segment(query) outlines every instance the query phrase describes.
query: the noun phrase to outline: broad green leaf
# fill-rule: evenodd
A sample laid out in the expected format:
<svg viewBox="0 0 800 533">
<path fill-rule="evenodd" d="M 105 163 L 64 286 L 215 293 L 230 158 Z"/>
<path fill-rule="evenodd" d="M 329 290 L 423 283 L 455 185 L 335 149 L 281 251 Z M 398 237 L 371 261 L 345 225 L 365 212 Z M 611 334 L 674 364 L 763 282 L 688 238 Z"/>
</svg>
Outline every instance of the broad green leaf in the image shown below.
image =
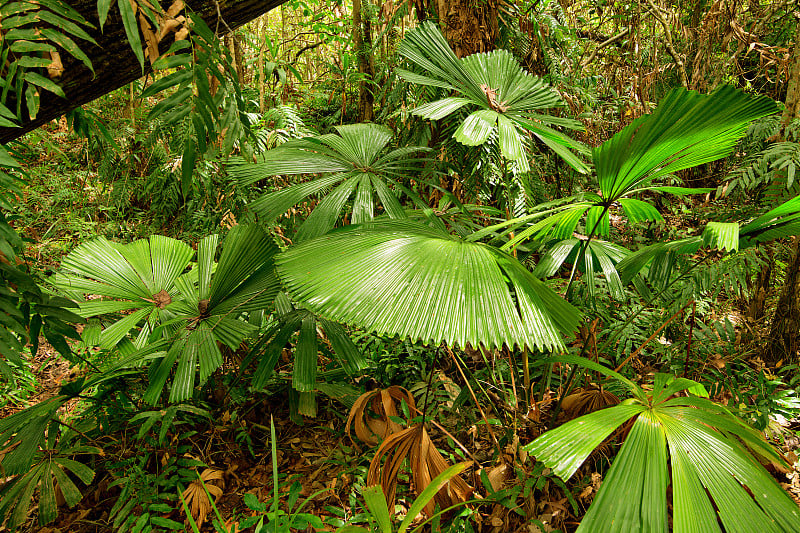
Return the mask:
<svg viewBox="0 0 800 533">
<path fill-rule="evenodd" d="M 640 222 L 649 222 L 647 221 L 659 222 L 663 221 L 663 218 L 656 208 L 647 202 L 631 198 L 620 198 L 619 201 L 628 219 L 631 224 L 636 224 Z"/>
<path fill-rule="evenodd" d="M 735 222 L 730 223 L 714 222 L 709 222 L 702 235 L 704 242 L 706 246 L 714 247 L 731 252 L 738 250 L 739 244 L 739 224 Z"/>
<path fill-rule="evenodd" d="M 302 320 L 299 338 L 295 353 L 295 365 L 292 376 L 292 385 L 294 389 L 303 392 L 309 392 L 314 390 L 316 379 L 318 358 L 317 345 L 316 320 L 311 314 Z"/>
<path fill-rule="evenodd" d="M 530 454 L 553 470 L 554 474 L 566 481 L 570 478 L 586 459 L 611 433 L 628 420 L 644 412 L 646 407 L 636 404 L 620 404 L 590 413 L 547 432 L 541 435 L 525 447 Z"/>
<path fill-rule="evenodd" d="M 757 243 L 800 234 L 800 195 L 787 201 L 742 227 L 739 232 L 742 239 L 742 247 L 752 246 Z"/>
<path fill-rule="evenodd" d="M 470 103 L 472 101 L 466 98 L 451 97 L 424 104 L 414 109 L 413 113 L 424 118 L 432 120 L 439 120 L 447 116 L 457 110 Z"/>
<path fill-rule="evenodd" d="M 645 411 L 639 415 L 606 476 L 589 510 L 581 521 L 578 532 L 589 532 L 602 531 L 612 533 L 631 533 L 635 532 L 664 533 L 668 532 L 667 507 L 667 451 L 664 430 L 652 413 Z M 598 411 L 602 413 L 610 409 Z"/>
<path fill-rule="evenodd" d="M 322 316 L 342 323 L 355 324 L 382 334 L 406 336 L 428 342 L 493 346 L 512 345 L 559 349 L 563 344 L 561 333 L 571 331 L 577 324 L 579 313 L 535 278 L 513 258 L 486 245 L 466 242 L 410 222 L 394 221 L 380 224 L 356 226 L 292 247 L 277 258 L 278 272 L 295 300 Z"/>
<path fill-rule="evenodd" d="M 101 30 L 102 30 L 106 21 L 111 4 L 113 0 L 97 0 L 97 7 L 100 26 Z"/>
<path fill-rule="evenodd" d="M 454 138 L 459 142 L 468 146 L 477 146 L 485 143 L 495 129 L 497 121 L 497 112 L 490 110 L 482 109 L 472 113 L 466 117 L 454 134 Z"/>
<path fill-rule="evenodd" d="M 57 84 L 51 80 L 35 72 L 27 71 L 24 75 L 25 82 L 35 85 L 62 97 L 66 97 L 62 88 Z"/>
<path fill-rule="evenodd" d="M 771 99 L 764 97 L 754 97 L 729 86 L 724 86 L 708 96 L 683 89 L 675 89 L 666 96 L 652 113 L 639 118 L 593 151 L 593 160 L 604 200 L 611 202 L 630 192 L 645 179 L 651 179 L 718 159 L 729 154 L 745 131 L 750 121 L 776 112 L 777 107 Z"/>
<path fill-rule="evenodd" d="M 379 484 L 374 486 L 366 487 L 361 492 L 365 502 L 372 515 L 376 520 L 381 533 L 392 533 L 391 516 L 388 509 L 388 505 L 382 488 Z"/>
</svg>

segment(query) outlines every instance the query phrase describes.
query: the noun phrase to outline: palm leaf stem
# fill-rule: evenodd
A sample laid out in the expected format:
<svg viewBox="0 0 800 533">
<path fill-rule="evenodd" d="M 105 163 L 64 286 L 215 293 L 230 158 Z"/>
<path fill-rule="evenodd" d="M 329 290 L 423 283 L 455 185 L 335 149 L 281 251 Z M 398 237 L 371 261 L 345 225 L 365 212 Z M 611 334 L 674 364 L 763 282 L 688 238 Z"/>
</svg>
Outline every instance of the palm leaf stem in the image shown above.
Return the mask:
<svg viewBox="0 0 800 533">
<path fill-rule="evenodd" d="M 547 427 L 552 427 L 560 410 L 563 400 L 568 394 L 578 367 L 578 365 L 573 365 L 568 376 L 564 390 L 559 397 L 548 424 Z M 588 339 L 583 345 L 578 357 L 584 357 L 589 345 Z M 550 368 L 552 369 L 555 363 L 551 363 Z"/>
<path fill-rule="evenodd" d="M 669 289 L 674 284 L 707 260 L 710 256 L 707 256 L 693 264 L 669 283 L 629 317 L 605 343 L 598 349 L 598 353 L 603 353 L 615 342 L 630 323 L 645 309 Z M 549 426 L 552 426 L 560 410 L 561 404 L 563 399 L 568 393 L 575 375 L 577 368 L 574 365 L 568 376 L 564 392 L 559 398 L 552 414 Z M 656 335 L 681 312 L 685 309 L 686 305 L 671 318 L 654 333 L 653 337 Z M 586 342 L 578 356 L 583 357 L 588 346 L 588 342 Z M 616 372 L 629 360 L 634 356 L 631 355 L 616 368 Z M 633 354 L 639 353 L 644 346 L 653 338 L 650 338 Z"/>
<path fill-rule="evenodd" d="M 429 373 L 427 385 L 423 407 L 422 418 L 422 426 L 424 427 L 426 419 L 427 410 L 431 387 L 433 374 L 435 369 L 435 365 L 439 354 L 441 350 L 441 344 L 436 350 L 431 364 L 431 368 Z"/>
<path fill-rule="evenodd" d="M 693 264 L 665 286 L 663 289 L 654 295 L 643 305 L 627 319 L 623 323 L 615 333 L 598 349 L 598 353 L 603 353 L 615 342 L 630 323 L 642 312 L 650 305 L 661 296 L 677 282 L 696 268 L 708 260 L 711 256 L 707 256 Z"/>
<path fill-rule="evenodd" d="M 608 211 L 610 203 L 603 206 L 603 210 L 595 222 L 595 223 L 586 240 L 582 244 L 581 250 L 579 252 L 576 256 L 572 266 L 570 277 L 567 287 L 564 294 L 564 298 L 568 301 L 571 294 L 572 287 L 579 262 L 584 260 L 587 249 L 601 221 L 605 216 Z"/>
<path fill-rule="evenodd" d="M 464 372 L 457 356 L 453 353 L 449 346 L 445 345 L 445 349 L 454 362 L 462 378 L 466 384 L 472 397 L 472 398 L 480 412 L 483 420 L 492 439 L 496 448 L 500 451 L 500 447 L 498 439 L 497 439 L 485 413 L 468 379 Z"/>
</svg>

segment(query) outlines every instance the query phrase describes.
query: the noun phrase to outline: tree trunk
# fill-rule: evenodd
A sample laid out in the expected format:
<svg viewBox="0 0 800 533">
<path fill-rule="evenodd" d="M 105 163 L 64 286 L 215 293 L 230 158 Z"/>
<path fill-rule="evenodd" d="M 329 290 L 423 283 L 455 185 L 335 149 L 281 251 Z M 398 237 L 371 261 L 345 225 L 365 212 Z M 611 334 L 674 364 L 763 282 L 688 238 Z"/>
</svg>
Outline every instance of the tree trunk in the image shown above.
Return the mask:
<svg viewBox="0 0 800 533">
<path fill-rule="evenodd" d="M 267 35 L 268 20 L 264 17 L 262 18 L 259 32 L 259 45 L 257 67 L 259 98 L 259 110 L 262 114 L 265 110 L 265 100 L 266 84 L 264 68 L 266 47 L 267 47 L 266 39 Z"/>
<path fill-rule="evenodd" d="M 787 268 L 785 283 L 782 289 L 771 326 L 768 341 L 763 352 L 763 360 L 770 362 L 776 362 L 782 359 L 793 361 L 797 360 L 797 355 L 800 344 L 800 306 L 798 300 L 798 285 L 800 281 L 800 235 L 794 239 L 793 257 Z M 776 140 L 782 140 L 785 136 L 785 127 L 800 116 L 800 20 L 795 33 L 795 39 L 793 55 L 791 59 L 785 104 L 785 109 L 781 119 L 781 128 Z"/>
<path fill-rule="evenodd" d="M 800 283 L 800 237 L 794 237 L 793 257 L 787 268 L 786 277 L 776 308 L 770 329 L 768 340 L 762 356 L 765 361 L 775 363 L 782 359 L 786 361 L 795 361 L 800 343 L 800 307 L 798 307 L 798 283 Z"/>
<path fill-rule="evenodd" d="M 371 122 L 374 118 L 374 94 L 373 90 L 374 72 L 372 54 L 372 46 L 371 27 L 369 14 L 362 16 L 362 0 L 353 0 L 353 41 L 358 60 L 359 72 L 363 77 L 359 82 L 358 122 Z"/>
<path fill-rule="evenodd" d="M 798 25 L 795 34 L 795 41 L 792 56 L 790 60 L 789 73 L 787 81 L 787 93 L 785 99 L 785 108 L 781 120 L 781 127 L 780 134 L 781 138 L 785 138 L 785 129 L 792 121 L 800 116 L 800 20 L 798 20 Z"/>
<path fill-rule="evenodd" d="M 61 57 L 65 67 L 59 81 L 67 97 L 62 98 L 46 91 L 42 92 L 39 112 L 35 120 L 27 120 L 19 128 L 0 128 L 0 144 L 4 144 L 64 114 L 69 111 L 136 80 L 151 70 L 147 61 L 143 71 L 128 42 L 119 12 L 114 6 L 110 11 L 102 34 L 99 29 L 96 0 L 68 0 L 67 2 L 97 28 L 87 32 L 96 40 L 97 45 L 82 41 L 76 43 L 90 58 L 95 70 L 95 75 L 81 63 L 64 52 Z M 225 24 L 219 23 L 220 30 L 235 29 L 284 2 L 285 0 L 202 0 L 192 3 L 192 9 L 199 14 L 212 30 L 218 26 L 218 11 Z M 167 37 L 160 45 L 161 52 L 166 51 L 173 42 Z M 164 0 L 161 5 L 166 9 L 173 0 Z"/>
<path fill-rule="evenodd" d="M 248 82 L 247 75 L 246 66 L 242 49 L 240 36 L 234 31 L 234 32 L 230 34 L 232 41 L 232 51 L 236 70 L 240 85 Z"/>
<path fill-rule="evenodd" d="M 494 50 L 499 35 L 498 20 L 499 0 L 485 0 L 478 2 L 474 0 L 437 0 L 436 6 L 443 33 L 458 57 L 464 57 L 476 53 Z"/>
</svg>

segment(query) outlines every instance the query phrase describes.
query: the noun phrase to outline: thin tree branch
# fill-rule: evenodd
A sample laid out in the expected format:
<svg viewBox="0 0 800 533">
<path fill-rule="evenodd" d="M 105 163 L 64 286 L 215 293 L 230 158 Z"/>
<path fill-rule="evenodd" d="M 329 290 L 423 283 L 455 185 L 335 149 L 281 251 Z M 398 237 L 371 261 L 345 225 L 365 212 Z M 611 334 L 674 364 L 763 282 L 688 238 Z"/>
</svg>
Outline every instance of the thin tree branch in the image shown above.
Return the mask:
<svg viewBox="0 0 800 533">
<path fill-rule="evenodd" d="M 688 79 L 686 73 L 685 64 L 683 60 L 677 52 L 674 47 L 671 29 L 667 21 L 664 17 L 659 7 L 654 4 L 653 0 L 646 0 L 650 7 L 649 11 L 661 25 L 664 31 L 665 42 L 665 46 L 668 52 L 675 62 L 677 71 L 682 85 L 685 89 L 689 89 Z"/>
<path fill-rule="evenodd" d="M 591 63 L 596 57 L 599 51 L 604 48 L 620 40 L 624 37 L 630 33 L 630 29 L 626 27 L 626 29 L 602 42 L 595 48 L 588 58 L 580 62 L 581 67 L 585 67 Z"/>
</svg>

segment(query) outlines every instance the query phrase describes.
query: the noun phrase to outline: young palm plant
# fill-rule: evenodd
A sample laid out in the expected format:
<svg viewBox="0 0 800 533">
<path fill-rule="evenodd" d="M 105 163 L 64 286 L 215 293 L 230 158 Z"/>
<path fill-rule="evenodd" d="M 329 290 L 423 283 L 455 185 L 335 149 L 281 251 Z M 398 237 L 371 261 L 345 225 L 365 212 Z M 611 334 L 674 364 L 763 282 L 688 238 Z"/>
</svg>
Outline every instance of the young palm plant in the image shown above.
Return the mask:
<svg viewBox="0 0 800 533">
<path fill-rule="evenodd" d="M 652 391 L 646 391 L 623 376 L 596 363 L 579 357 L 563 356 L 545 362 L 562 362 L 584 366 L 618 380 L 629 389 L 633 397 L 617 405 L 580 417 L 542 435 L 526 446 L 527 450 L 564 480 L 569 479 L 597 446 L 622 425 L 633 419 L 633 424 L 592 505 L 581 522 L 577 532 L 657 533 L 662 532 L 791 532 L 800 531 L 800 508 L 761 465 L 759 459 L 784 464 L 783 460 L 762 437 L 723 407 L 707 399 L 701 386 L 693 381 L 656 373 Z M 672 527 L 669 526 L 668 493 L 670 486 L 672 494 Z"/>
<path fill-rule="evenodd" d="M 569 148 L 585 149 L 582 145 L 549 126 L 560 126 L 578 130 L 583 128 L 578 121 L 536 113 L 536 111 L 563 105 L 563 101 L 555 90 L 549 87 L 538 78 L 525 72 L 511 53 L 504 49 L 474 54 L 459 60 L 435 23 L 426 22 L 406 34 L 398 49 L 400 54 L 425 71 L 425 75 L 397 69 L 398 74 L 410 82 L 445 89 L 459 94 L 422 105 L 414 110 L 413 114 L 432 120 L 440 120 L 463 108 L 471 111 L 453 134 L 458 142 L 470 146 L 482 145 L 496 132 L 501 153 L 504 158 L 515 162 L 521 172 L 530 170 L 525 148 L 525 133 L 530 133 L 553 150 L 572 166 L 582 172 L 587 172 L 588 168 Z"/>
<path fill-rule="evenodd" d="M 84 317 L 111 316 L 100 336 L 100 346 L 108 349 L 127 343 L 126 353 L 136 352 L 131 357 L 140 361 L 151 360 L 150 383 L 144 398 L 151 403 L 156 403 L 177 362 L 169 401 L 182 401 L 191 397 L 196 383 L 195 376 L 199 367 L 199 381 L 203 383 L 222 363 L 221 344 L 235 350 L 245 338 L 257 332 L 258 327 L 240 318 L 243 313 L 270 308 L 280 287 L 272 261 L 279 248 L 259 226 L 235 226 L 225 239 L 218 263 L 214 262 L 219 239 L 217 235 L 208 236 L 199 243 L 196 264 L 189 272 L 184 273 L 194 254 L 189 246 L 177 240 L 156 236 L 125 245 L 116 244 L 100 239 L 81 245 L 63 261 L 64 272 L 56 278 L 56 286 L 79 299 L 80 312 Z M 102 299 L 85 301 L 79 294 L 100 295 Z M 135 347 L 130 347 L 129 333 L 136 332 Z"/>
<path fill-rule="evenodd" d="M 592 151 L 600 193 L 583 193 L 572 202 L 557 207 L 545 206 L 528 215 L 497 224 L 475 233 L 467 240 L 478 240 L 490 234 L 515 234 L 500 248 L 508 251 L 528 240 L 544 242 L 557 239 L 560 255 L 573 257 L 573 277 L 579 264 L 587 271 L 603 270 L 611 287 L 616 281 L 609 275 L 618 259 L 605 253 L 606 261 L 597 255 L 600 268 L 594 266 L 594 254 L 586 253 L 595 237 L 608 237 L 610 233 L 610 213 L 619 208 L 630 223 L 660 222 L 664 219 L 653 205 L 634 196 L 647 192 L 680 195 L 707 192 L 711 190 L 657 185 L 654 181 L 674 172 L 712 161 L 730 154 L 752 120 L 776 112 L 775 102 L 765 97 L 753 97 L 731 87 L 725 86 L 710 95 L 703 95 L 682 89 L 672 90 L 651 114 L 643 116 Z M 582 220 L 585 232 L 584 238 L 572 241 L 573 251 L 565 249 L 566 241 L 572 238 Z"/>
<path fill-rule="evenodd" d="M 297 334 L 297 341 L 294 352 L 294 366 L 292 374 L 292 388 L 299 393 L 298 412 L 303 415 L 312 417 L 316 416 L 315 390 L 317 389 L 317 372 L 320 334 L 324 334 L 336 358 L 345 372 L 352 376 L 368 366 L 368 362 L 342 326 L 335 322 L 324 319 L 305 309 L 295 307 L 285 293 L 279 293 L 275 299 L 275 310 L 270 327 L 242 364 L 242 368 L 246 367 L 252 359 L 258 358 L 258 363 L 252 378 L 251 386 L 256 390 L 262 389 L 272 374 L 282 352 L 287 344 Z"/>
<path fill-rule="evenodd" d="M 402 147 L 389 151 L 387 147 L 393 138 L 392 132 L 383 126 L 372 124 L 354 124 L 335 127 L 337 133 L 289 141 L 279 147 L 264 153 L 256 164 L 240 164 L 231 166 L 230 171 L 243 185 L 249 185 L 272 176 L 283 175 L 324 174 L 324 176 L 300 183 L 263 195 L 249 205 L 266 223 L 271 223 L 290 208 L 308 197 L 330 189 L 298 229 L 295 240 L 300 241 L 320 236 L 333 228 L 345 208 L 348 199 L 353 198 L 350 220 L 353 224 L 371 220 L 375 213 L 375 195 L 386 213 L 392 218 L 406 218 L 406 213 L 398 198 L 400 193 L 406 194 L 420 206 L 425 204 L 403 182 L 410 173 L 418 172 L 430 160 L 420 154 L 430 150 L 423 147 Z"/>
</svg>

